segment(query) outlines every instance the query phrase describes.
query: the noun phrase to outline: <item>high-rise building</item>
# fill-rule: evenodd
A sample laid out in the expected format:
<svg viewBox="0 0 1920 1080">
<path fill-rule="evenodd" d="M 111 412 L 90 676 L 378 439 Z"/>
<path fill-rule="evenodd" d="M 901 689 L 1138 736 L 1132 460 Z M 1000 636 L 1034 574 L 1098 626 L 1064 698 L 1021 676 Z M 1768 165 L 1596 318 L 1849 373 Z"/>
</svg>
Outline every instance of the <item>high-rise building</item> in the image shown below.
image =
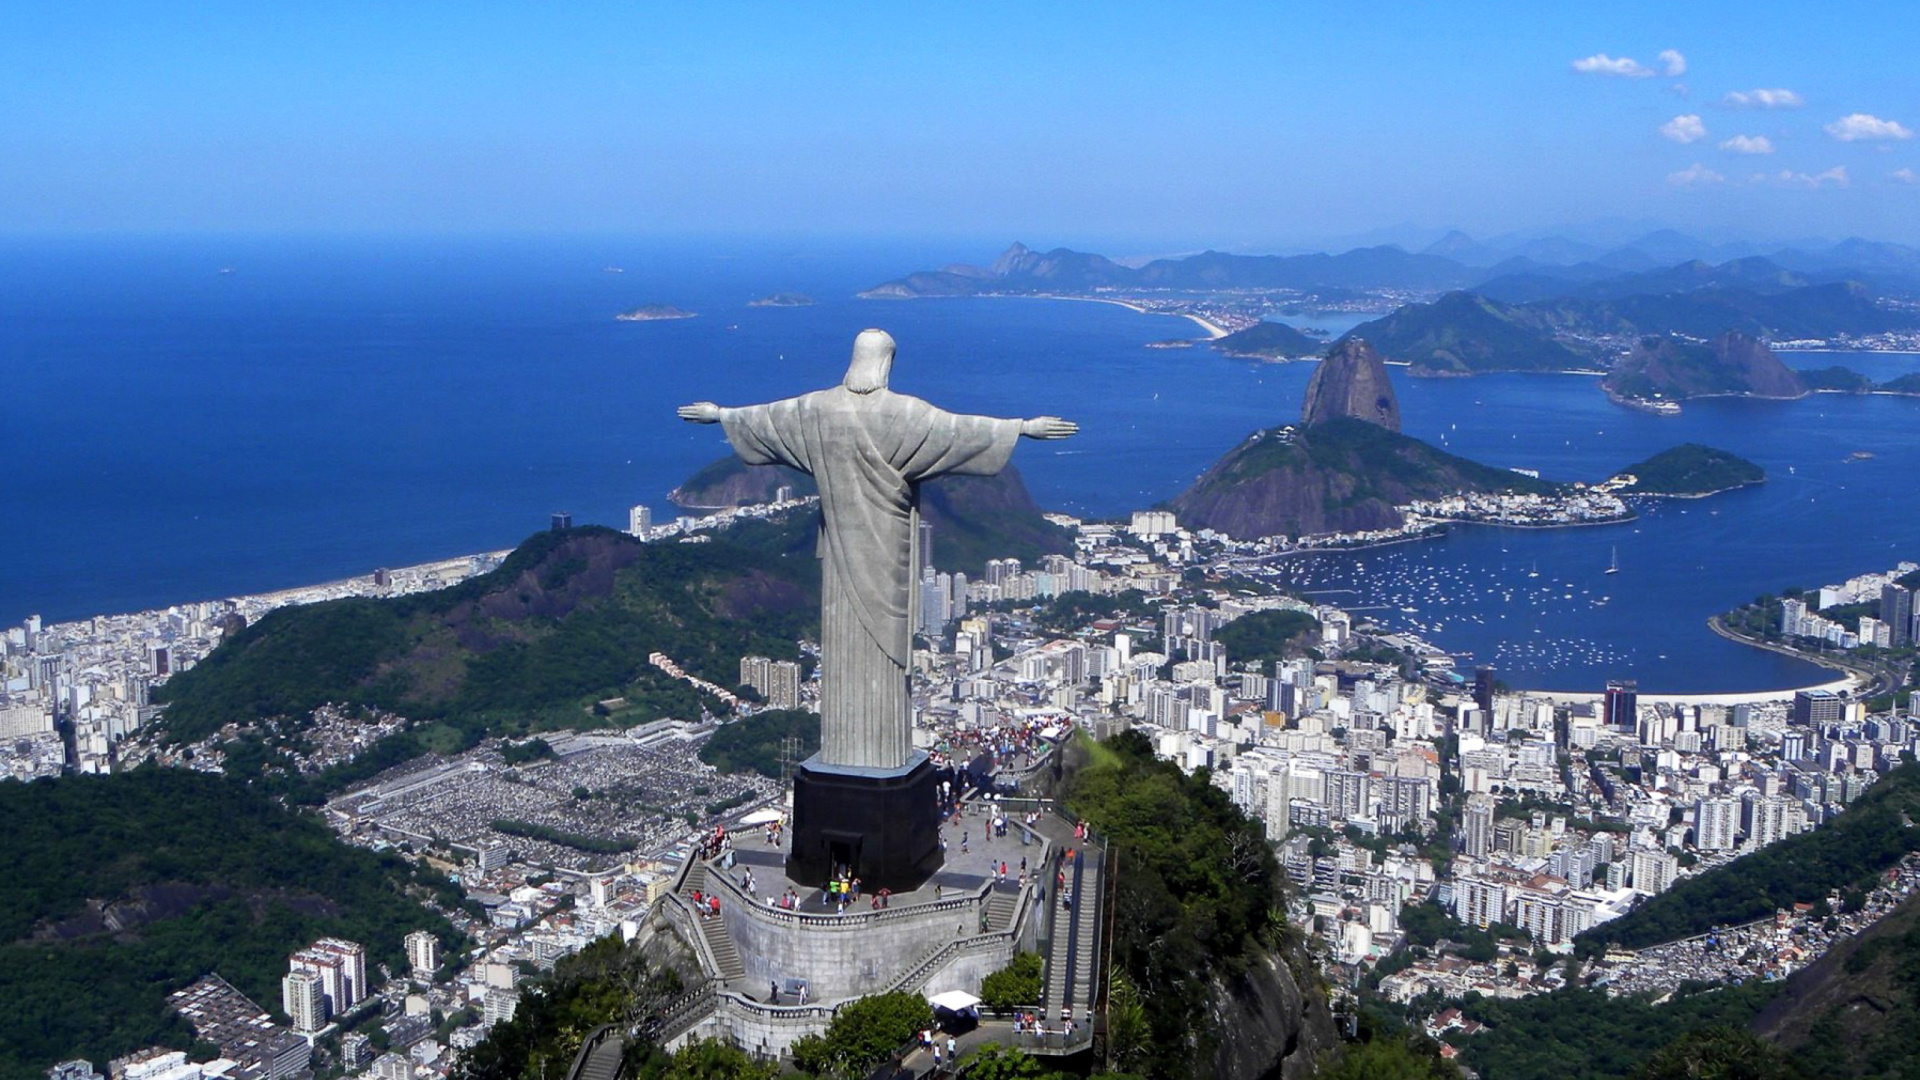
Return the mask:
<svg viewBox="0 0 1920 1080">
<path fill-rule="evenodd" d="M 1741 809 L 1741 802 L 1729 796 L 1697 799 L 1695 807 L 1695 842 L 1697 847 L 1706 851 L 1733 850 Z"/>
<path fill-rule="evenodd" d="M 570 512 L 556 512 L 551 515 L 550 530 L 554 532 L 562 532 L 572 528 L 572 516 Z"/>
<path fill-rule="evenodd" d="M 312 971 L 294 970 L 282 978 L 283 1009 L 291 1019 L 295 1030 L 303 1032 L 317 1031 L 324 1027 L 328 1018 L 328 1002 L 323 990 L 321 977 Z"/>
<path fill-rule="evenodd" d="M 1792 702 L 1791 723 L 1800 726 L 1816 727 L 1829 723 L 1837 722 L 1843 717 L 1844 705 L 1839 696 L 1828 690 L 1816 689 L 1796 691 Z"/>
<path fill-rule="evenodd" d="M 923 518 L 917 522 L 916 548 L 917 562 L 915 569 L 916 579 L 924 579 L 927 573 L 933 566 L 932 554 L 933 546 L 932 524 Z"/>
<path fill-rule="evenodd" d="M 357 943 L 331 938 L 322 938 L 309 947 L 293 954 L 289 960 L 290 973 L 308 973 L 317 977 L 331 1015 L 341 1015 L 365 999 L 369 992 L 364 948 Z"/>
<path fill-rule="evenodd" d="M 1474 699 L 1478 708 L 1490 717 L 1493 713 L 1494 685 L 1495 681 L 1493 667 L 1481 666 L 1475 671 Z"/>
<path fill-rule="evenodd" d="M 650 507 L 642 504 L 631 507 L 629 517 L 629 533 L 637 537 L 643 536 L 652 525 L 652 519 Z"/>
<path fill-rule="evenodd" d="M 763 656 L 750 656 L 741 658 L 739 683 L 760 693 L 771 708 L 794 709 L 800 707 L 800 695 L 801 669 L 798 663 L 790 661 L 775 661 Z"/>
<path fill-rule="evenodd" d="M 410 965 L 416 975 L 431 976 L 440 966 L 440 951 L 438 939 L 430 932 L 422 930 L 410 933 L 404 938 L 406 951 Z"/>
<path fill-rule="evenodd" d="M 1634 731 L 1637 727 L 1637 680 L 1616 680 L 1607 682 L 1605 693 L 1603 723 L 1608 727 L 1617 730 Z"/>
<path fill-rule="evenodd" d="M 1879 620 L 1887 624 L 1890 647 L 1897 648 L 1910 644 L 1914 641 L 1914 617 L 1915 613 L 1914 592 L 1900 585 L 1889 583 L 1881 589 Z"/>
<path fill-rule="evenodd" d="M 1462 819 L 1463 853 L 1473 858 L 1485 857 L 1492 848 L 1495 804 L 1491 797 L 1480 794 L 1476 794 L 1469 797 Z"/>
<path fill-rule="evenodd" d="M 1454 880 L 1453 897 L 1456 919 L 1466 924 L 1483 928 L 1506 919 L 1506 888 L 1503 883 L 1471 877 L 1464 877 Z"/>
<path fill-rule="evenodd" d="M 1669 852 L 1646 849 L 1634 849 L 1629 856 L 1632 889 L 1650 895 L 1655 895 L 1669 888 L 1677 875 L 1677 859 Z"/>
</svg>

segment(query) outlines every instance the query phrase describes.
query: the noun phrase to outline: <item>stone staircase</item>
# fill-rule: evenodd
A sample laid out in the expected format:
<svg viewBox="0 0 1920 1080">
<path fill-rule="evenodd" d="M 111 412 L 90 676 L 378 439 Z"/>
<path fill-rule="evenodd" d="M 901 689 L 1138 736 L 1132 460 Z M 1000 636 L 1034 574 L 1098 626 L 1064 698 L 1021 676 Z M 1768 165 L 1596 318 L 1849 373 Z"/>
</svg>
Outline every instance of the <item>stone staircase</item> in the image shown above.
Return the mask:
<svg viewBox="0 0 1920 1080">
<path fill-rule="evenodd" d="M 723 918 L 696 917 L 696 923 L 718 968 L 721 981 L 731 981 L 745 977 L 745 968 Z M 694 891 L 707 892 L 710 888 L 706 865 L 702 863 L 694 866 L 686 876 L 679 893 L 692 905 Z"/>
<path fill-rule="evenodd" d="M 1003 885 L 994 888 L 990 895 L 987 905 L 987 932 L 1001 932 L 1009 929 L 1017 911 L 1020 895 L 1018 889 Z"/>
<path fill-rule="evenodd" d="M 1062 909 L 1057 891 L 1050 888 L 1047 902 L 1052 906 L 1053 936 L 1045 971 L 1044 1016 L 1056 1020 L 1064 1008 L 1076 1017 L 1090 1005 L 1097 979 L 1100 909 L 1103 898 L 1102 873 L 1105 853 L 1098 847 L 1085 847 L 1076 864 L 1068 866 L 1065 879 L 1075 899 L 1072 909 Z"/>
<path fill-rule="evenodd" d="M 619 1080 L 626 1042 L 617 1025 L 608 1024 L 597 1028 L 587 1036 L 576 1055 L 567 1075 L 567 1080 Z"/>
<path fill-rule="evenodd" d="M 624 1040 L 608 1038 L 593 1048 L 586 1058 L 573 1080 L 617 1080 L 625 1046 Z"/>
</svg>

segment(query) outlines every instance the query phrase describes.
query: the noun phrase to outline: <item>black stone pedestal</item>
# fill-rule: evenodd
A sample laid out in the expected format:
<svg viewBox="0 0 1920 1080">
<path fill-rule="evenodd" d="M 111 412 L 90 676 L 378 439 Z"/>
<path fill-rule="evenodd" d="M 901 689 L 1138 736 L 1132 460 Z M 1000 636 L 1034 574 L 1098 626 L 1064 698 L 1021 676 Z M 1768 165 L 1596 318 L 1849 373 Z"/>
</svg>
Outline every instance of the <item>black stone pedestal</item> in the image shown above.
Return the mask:
<svg viewBox="0 0 1920 1080">
<path fill-rule="evenodd" d="M 916 753 L 906 766 L 891 770 L 825 765 L 812 758 L 800 765 L 795 776 L 787 875 L 796 882 L 823 886 L 839 866 L 850 866 L 867 894 L 885 888 L 898 892 L 917 888 L 943 864 L 939 841 L 938 777 L 935 769 L 924 753 Z"/>
</svg>

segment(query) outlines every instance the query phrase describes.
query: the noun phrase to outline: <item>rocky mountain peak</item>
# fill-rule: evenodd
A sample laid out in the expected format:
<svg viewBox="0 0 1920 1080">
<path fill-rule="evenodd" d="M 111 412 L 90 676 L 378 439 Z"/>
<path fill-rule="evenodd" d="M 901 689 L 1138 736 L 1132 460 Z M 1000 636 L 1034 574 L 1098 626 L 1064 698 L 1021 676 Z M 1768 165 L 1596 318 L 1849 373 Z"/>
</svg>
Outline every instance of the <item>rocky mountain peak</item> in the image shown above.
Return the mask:
<svg viewBox="0 0 1920 1080">
<path fill-rule="evenodd" d="M 1314 373 L 1306 390 L 1301 422 L 1308 427 L 1341 417 L 1351 417 L 1367 421 L 1395 432 L 1402 430 L 1396 396 L 1382 361 L 1364 339 L 1349 336 L 1336 344 Z"/>
</svg>

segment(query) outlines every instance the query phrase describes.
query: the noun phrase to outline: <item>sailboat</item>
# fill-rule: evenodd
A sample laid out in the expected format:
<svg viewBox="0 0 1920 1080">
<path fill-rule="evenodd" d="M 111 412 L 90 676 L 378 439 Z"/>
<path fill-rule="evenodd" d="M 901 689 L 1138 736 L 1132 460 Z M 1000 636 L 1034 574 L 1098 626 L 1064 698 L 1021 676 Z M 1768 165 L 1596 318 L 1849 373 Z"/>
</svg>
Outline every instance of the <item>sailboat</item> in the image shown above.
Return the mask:
<svg viewBox="0 0 1920 1080">
<path fill-rule="evenodd" d="M 1528 575 L 1531 578 L 1538 578 L 1537 559 L 1533 565 L 1533 566 Z"/>
<path fill-rule="evenodd" d="M 1612 557 L 1609 565 L 1605 572 L 1610 575 L 1619 573 L 1619 569 L 1617 555 L 1617 545 L 1612 548 Z"/>
</svg>

